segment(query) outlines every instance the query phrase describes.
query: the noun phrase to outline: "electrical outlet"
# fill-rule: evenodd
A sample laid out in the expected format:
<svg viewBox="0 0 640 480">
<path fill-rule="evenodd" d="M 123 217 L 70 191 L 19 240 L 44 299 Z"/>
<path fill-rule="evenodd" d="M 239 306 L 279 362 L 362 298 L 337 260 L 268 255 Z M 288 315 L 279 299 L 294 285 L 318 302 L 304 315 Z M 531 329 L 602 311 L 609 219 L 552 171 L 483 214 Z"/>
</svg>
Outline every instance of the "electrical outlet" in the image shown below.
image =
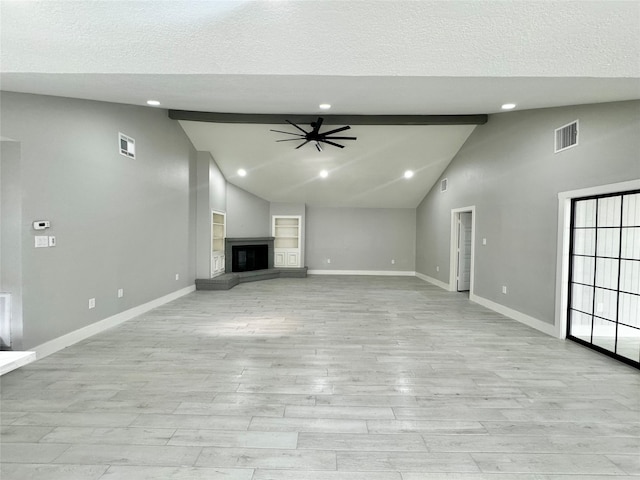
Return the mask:
<svg viewBox="0 0 640 480">
<path fill-rule="evenodd" d="M 436 266 L 436 271 L 439 272 L 440 270 L 439 266 Z"/>
<path fill-rule="evenodd" d="M 327 264 L 330 264 L 331 263 L 331 259 L 329 257 L 327 260 Z"/>
<path fill-rule="evenodd" d="M 391 262 L 391 264 L 395 264 L 395 259 L 392 259 Z"/>
<path fill-rule="evenodd" d="M 56 237 L 54 236 L 49 236 L 48 239 L 48 243 L 49 247 L 55 247 L 56 245 Z"/>
<path fill-rule="evenodd" d="M 502 294 L 507 294 L 507 286 L 502 286 Z"/>
<path fill-rule="evenodd" d="M 179 280 L 179 275 L 177 272 L 175 275 L 175 280 Z"/>
<path fill-rule="evenodd" d="M 117 292 L 117 296 L 118 298 L 122 298 L 124 295 L 123 289 L 121 287 Z"/>
<path fill-rule="evenodd" d="M 90 298 L 88 303 L 89 309 L 91 309 L 95 308 L 96 302 L 95 298 Z"/>
<path fill-rule="evenodd" d="M 482 245 L 486 245 L 487 244 L 487 240 L 488 239 L 484 238 L 482 240 Z"/>
</svg>

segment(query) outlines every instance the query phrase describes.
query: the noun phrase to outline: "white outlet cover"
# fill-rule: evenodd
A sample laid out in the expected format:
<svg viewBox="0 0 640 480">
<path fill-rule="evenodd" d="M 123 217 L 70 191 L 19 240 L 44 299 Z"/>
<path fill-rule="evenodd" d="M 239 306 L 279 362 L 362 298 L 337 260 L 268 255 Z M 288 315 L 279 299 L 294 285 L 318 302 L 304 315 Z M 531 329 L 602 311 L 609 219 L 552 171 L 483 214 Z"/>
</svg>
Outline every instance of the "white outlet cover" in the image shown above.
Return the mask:
<svg viewBox="0 0 640 480">
<path fill-rule="evenodd" d="M 49 247 L 55 247 L 56 245 L 56 237 L 54 236 L 49 236 L 48 239 L 48 243 Z"/>
<path fill-rule="evenodd" d="M 487 239 L 485 238 L 482 239 L 482 244 L 485 245 L 487 244 Z"/>
<path fill-rule="evenodd" d="M 124 294 L 123 293 L 123 289 L 118 289 L 118 290 L 117 294 L 118 298 L 122 298 Z"/>
<path fill-rule="evenodd" d="M 91 309 L 95 308 L 95 298 L 91 298 L 90 300 L 89 298 L 89 309 Z"/>
<path fill-rule="evenodd" d="M 175 276 L 175 280 L 179 280 L 179 274 L 176 274 Z"/>
<path fill-rule="evenodd" d="M 35 248 L 45 248 L 49 247 L 49 237 L 47 236 L 35 236 Z"/>
</svg>

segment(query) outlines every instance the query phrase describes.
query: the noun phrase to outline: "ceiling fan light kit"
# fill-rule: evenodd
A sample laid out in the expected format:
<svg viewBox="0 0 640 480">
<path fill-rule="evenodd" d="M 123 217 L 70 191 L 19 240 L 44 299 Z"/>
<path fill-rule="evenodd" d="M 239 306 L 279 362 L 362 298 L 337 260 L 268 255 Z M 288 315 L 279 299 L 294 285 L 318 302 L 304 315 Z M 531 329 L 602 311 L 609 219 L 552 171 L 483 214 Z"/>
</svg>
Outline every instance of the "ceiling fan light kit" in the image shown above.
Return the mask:
<svg viewBox="0 0 640 480">
<path fill-rule="evenodd" d="M 321 116 L 316 121 L 310 123 L 311 130 L 307 131 L 298 125 L 288 120 L 285 121 L 303 133 L 285 131 L 270 129 L 274 132 L 295 136 L 297 138 L 291 138 L 276 140 L 276 142 L 295 141 L 301 141 L 303 142 L 294 148 L 298 149 L 310 142 L 314 142 L 316 148 L 319 152 L 323 151 L 321 143 L 328 144 L 340 148 L 344 148 L 344 146 L 333 141 L 334 140 L 356 140 L 358 137 L 342 136 L 335 136 L 334 134 L 350 129 L 350 126 L 345 126 L 321 133 L 320 130 L 324 120 Z"/>
</svg>

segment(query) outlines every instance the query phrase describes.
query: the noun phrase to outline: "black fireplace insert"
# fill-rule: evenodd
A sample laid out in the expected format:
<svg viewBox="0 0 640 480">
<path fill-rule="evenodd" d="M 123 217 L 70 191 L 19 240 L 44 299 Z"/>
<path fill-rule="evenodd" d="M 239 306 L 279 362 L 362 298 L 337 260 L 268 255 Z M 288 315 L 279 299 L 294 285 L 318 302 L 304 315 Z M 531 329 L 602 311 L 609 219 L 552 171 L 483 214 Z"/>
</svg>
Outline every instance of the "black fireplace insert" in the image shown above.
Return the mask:
<svg viewBox="0 0 640 480">
<path fill-rule="evenodd" d="M 232 246 L 232 272 L 240 272 L 257 270 L 268 269 L 268 246 L 266 243 L 261 245 L 250 245 Z"/>
</svg>

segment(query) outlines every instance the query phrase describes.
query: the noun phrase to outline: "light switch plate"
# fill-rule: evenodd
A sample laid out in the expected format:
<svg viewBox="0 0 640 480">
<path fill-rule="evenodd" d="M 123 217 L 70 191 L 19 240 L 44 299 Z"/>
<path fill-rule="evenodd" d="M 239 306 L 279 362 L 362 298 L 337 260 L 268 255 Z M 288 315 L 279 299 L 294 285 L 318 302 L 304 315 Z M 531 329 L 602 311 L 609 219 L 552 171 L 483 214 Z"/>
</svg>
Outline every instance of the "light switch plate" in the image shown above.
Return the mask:
<svg viewBox="0 0 640 480">
<path fill-rule="evenodd" d="M 51 247 L 55 247 L 56 245 L 56 237 L 54 236 L 49 236 L 48 239 L 48 246 Z"/>
</svg>

